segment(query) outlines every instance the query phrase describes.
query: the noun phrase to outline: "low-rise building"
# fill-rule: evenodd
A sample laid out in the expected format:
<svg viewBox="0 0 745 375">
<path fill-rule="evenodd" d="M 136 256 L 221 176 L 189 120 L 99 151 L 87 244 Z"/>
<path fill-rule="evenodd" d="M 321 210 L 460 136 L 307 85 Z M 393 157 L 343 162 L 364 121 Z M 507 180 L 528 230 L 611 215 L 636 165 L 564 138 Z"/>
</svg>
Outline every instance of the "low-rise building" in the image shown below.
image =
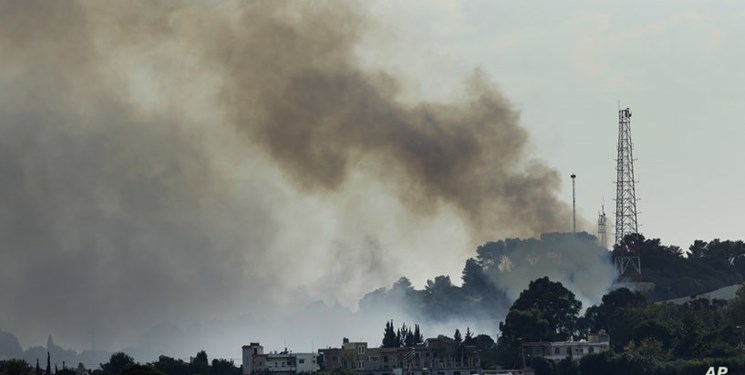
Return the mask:
<svg viewBox="0 0 745 375">
<path fill-rule="evenodd" d="M 573 341 L 545 342 L 527 342 L 522 344 L 524 354 L 536 357 L 542 357 L 548 360 L 559 361 L 567 357 L 575 359 L 579 359 L 585 355 L 604 352 L 610 350 L 610 340 L 609 336 L 603 329 L 599 332 L 589 334 L 587 340 Z"/>
<path fill-rule="evenodd" d="M 320 368 L 317 353 L 293 353 L 286 350 L 280 352 L 268 353 L 264 353 L 263 348 L 259 343 L 252 343 L 242 347 L 243 366 L 242 375 L 286 375 L 309 374 L 318 371 Z"/>
<path fill-rule="evenodd" d="M 330 371 L 339 368 L 348 368 L 359 374 L 374 375 L 467 375 L 480 372 L 480 362 L 474 346 L 459 347 L 452 339 L 444 338 L 434 338 L 428 339 L 422 344 L 413 347 L 397 348 L 389 348 L 369 347 L 366 342 L 351 342 L 345 338 L 340 348 L 330 348 L 318 350 L 321 356 L 321 369 Z"/>
</svg>

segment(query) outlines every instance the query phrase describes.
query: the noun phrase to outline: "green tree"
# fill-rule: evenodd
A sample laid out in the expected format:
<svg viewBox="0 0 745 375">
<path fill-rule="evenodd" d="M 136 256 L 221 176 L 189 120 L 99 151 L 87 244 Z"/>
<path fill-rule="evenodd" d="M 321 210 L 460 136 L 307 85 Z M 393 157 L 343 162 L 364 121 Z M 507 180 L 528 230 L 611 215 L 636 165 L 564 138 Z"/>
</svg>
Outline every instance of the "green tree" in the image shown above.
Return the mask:
<svg viewBox="0 0 745 375">
<path fill-rule="evenodd" d="M 436 276 L 434 280 L 427 280 L 423 293 L 423 300 L 426 306 L 426 311 L 433 319 L 445 319 L 456 314 L 460 311 L 460 307 L 463 301 L 463 296 L 459 288 L 453 285 L 449 276 L 444 276 Z"/>
<path fill-rule="evenodd" d="M 424 342 L 424 338 L 421 332 L 419 324 L 415 324 L 414 335 L 415 344 L 420 344 Z"/>
<path fill-rule="evenodd" d="M 398 347 L 398 343 L 396 340 L 396 335 L 393 324 L 393 320 L 386 322 L 382 344 L 382 348 L 391 348 Z"/>
<path fill-rule="evenodd" d="M 483 334 L 479 334 L 473 338 L 472 343 L 475 347 L 482 365 L 482 368 L 487 369 L 491 369 L 495 368 L 498 359 L 497 356 L 496 344 L 492 338 L 488 335 Z"/>
<path fill-rule="evenodd" d="M 492 284 L 485 272 L 483 268 L 476 259 L 470 258 L 466 262 L 464 269 L 462 273 L 463 289 L 468 295 L 481 295 L 490 288 Z"/>
<path fill-rule="evenodd" d="M 611 352 L 605 352 L 601 353 L 584 355 L 580 360 L 579 365 L 581 374 L 593 374 L 616 375 L 625 375 L 618 372 L 615 363 L 617 361 L 617 357 Z"/>
<path fill-rule="evenodd" d="M 108 362 L 100 365 L 101 369 L 105 374 L 110 375 L 118 375 L 122 374 L 122 371 L 128 367 L 136 364 L 133 358 L 125 353 L 121 352 L 116 353 L 112 354 Z"/>
<path fill-rule="evenodd" d="M 733 325 L 738 326 L 745 326 L 745 283 L 743 283 L 741 287 L 737 290 L 735 298 L 731 300 L 725 312 L 726 317 L 729 322 Z"/>
<path fill-rule="evenodd" d="M 158 370 L 168 375 L 192 375 L 189 364 L 180 359 L 176 359 L 167 356 L 161 355 L 156 362 L 152 363 L 151 365 Z"/>
<path fill-rule="evenodd" d="M 625 352 L 629 354 L 649 359 L 653 361 L 663 361 L 671 359 L 669 352 L 663 349 L 663 343 L 659 340 L 653 337 L 647 337 L 642 339 L 638 345 L 635 341 L 631 341 L 625 348 Z"/>
<path fill-rule="evenodd" d="M 632 331 L 633 337 L 635 341 L 641 343 L 646 339 L 654 340 L 654 342 L 659 343 L 664 350 L 670 350 L 677 345 L 677 334 L 678 334 L 672 326 L 675 322 L 675 318 L 671 319 L 648 319 L 636 324 Z"/>
<path fill-rule="evenodd" d="M 240 368 L 236 367 L 232 361 L 224 359 L 213 359 L 211 363 L 210 371 L 210 375 L 240 375 L 241 373 Z"/>
<path fill-rule="evenodd" d="M 0 374 L 5 375 L 32 375 L 34 372 L 33 368 L 25 360 L 15 359 L 9 359 L 0 361 Z"/>
<path fill-rule="evenodd" d="M 207 354 L 204 350 L 200 350 L 193 359 L 191 365 L 192 374 L 209 375 L 209 363 Z"/>
<path fill-rule="evenodd" d="M 409 327 L 404 323 L 403 323 L 401 327 L 397 332 L 398 341 L 396 347 L 412 347 L 416 345 L 417 341 L 416 342 L 415 332 Z"/>
<path fill-rule="evenodd" d="M 577 363 L 570 357 L 566 357 L 559 362 L 556 367 L 556 375 L 579 375 L 580 373 L 579 367 Z"/>
<path fill-rule="evenodd" d="M 553 375 L 555 374 L 553 366 L 551 362 L 542 357 L 536 357 L 532 359 L 532 367 L 535 371 L 535 375 Z"/>
<path fill-rule="evenodd" d="M 465 336 L 464 337 L 464 345 L 471 345 L 471 341 L 473 340 L 473 334 L 470 330 L 470 327 L 467 327 Z"/>
<path fill-rule="evenodd" d="M 500 328 L 501 334 L 499 342 L 510 343 L 520 340 L 525 342 L 545 340 L 551 336 L 549 323 L 538 310 L 533 310 L 526 311 L 514 309 L 509 311 L 504 323 L 500 323 Z"/>
<path fill-rule="evenodd" d="M 523 367 L 523 359 L 521 346 L 524 342 L 537 341 L 547 338 L 551 336 L 548 322 L 539 311 L 535 310 L 525 311 L 514 309 L 509 311 L 504 323 L 500 323 L 501 336 L 498 341 L 498 351 L 500 360 L 506 367 L 515 368 Z"/>
<path fill-rule="evenodd" d="M 581 302 L 576 299 L 574 294 L 563 286 L 560 282 L 552 282 L 547 277 L 543 277 L 530 282 L 528 289 L 524 290 L 513 304 L 510 310 L 521 310 L 526 311 L 535 310 L 539 312 L 548 322 L 552 340 L 563 340 L 568 338 L 573 332 L 575 328 L 578 314 L 581 308 Z"/>
</svg>

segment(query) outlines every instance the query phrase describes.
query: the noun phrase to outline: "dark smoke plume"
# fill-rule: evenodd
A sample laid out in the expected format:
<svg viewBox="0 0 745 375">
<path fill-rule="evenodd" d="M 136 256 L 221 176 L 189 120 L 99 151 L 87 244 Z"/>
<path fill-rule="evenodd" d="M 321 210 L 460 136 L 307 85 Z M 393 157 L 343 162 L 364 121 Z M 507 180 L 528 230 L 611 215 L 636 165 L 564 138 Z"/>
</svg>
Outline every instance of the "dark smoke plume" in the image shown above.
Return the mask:
<svg viewBox="0 0 745 375">
<path fill-rule="evenodd" d="M 203 39 L 207 64 L 225 78 L 222 100 L 230 121 L 242 131 L 246 141 L 266 151 L 296 183 L 307 191 L 333 193 L 346 183 L 352 170 L 362 168 L 391 184 L 409 209 L 419 213 L 432 213 L 444 205 L 454 207 L 481 241 L 502 231 L 525 236 L 567 228 L 568 207 L 556 198 L 561 179 L 555 171 L 537 162 L 526 162 L 525 151 L 528 135 L 518 123 L 518 113 L 478 72 L 467 83 L 467 93 L 459 103 L 427 103 L 405 105 L 397 101 L 398 88 L 395 78 L 383 72 L 364 72 L 356 61 L 354 50 L 363 21 L 358 13 L 337 5 L 288 7 L 276 4 L 270 10 L 265 7 L 247 7 L 238 12 L 234 24 L 212 20 L 197 32 Z M 194 23 L 185 23 L 179 27 L 190 28 Z"/>
<path fill-rule="evenodd" d="M 568 228 L 569 208 L 556 197 L 561 178 L 554 170 L 526 158 L 527 132 L 518 125 L 518 114 L 480 72 L 468 79 L 466 94 L 456 103 L 402 104 L 396 78 L 384 72 L 362 70 L 354 50 L 371 22 L 359 8 L 344 2 L 295 2 L 273 1 L 220 2 L 12 1 L 0 1 L 0 293 L 0 328 L 20 335 L 23 346 L 40 344 L 50 333 L 72 346 L 90 347 L 94 337 L 100 349 L 115 349 L 150 338 L 139 333 L 167 322 L 183 326 L 211 319 L 217 321 L 193 330 L 207 337 L 215 332 L 238 334 L 238 342 L 250 339 L 248 328 L 237 332 L 219 325 L 248 310 L 249 321 L 259 321 L 300 299 L 351 300 L 414 269 L 420 276 L 442 272 L 442 261 L 459 268 L 465 251 L 484 240 L 503 235 L 526 236 Z M 461 225 L 472 238 L 455 249 L 444 244 Z"/>
</svg>

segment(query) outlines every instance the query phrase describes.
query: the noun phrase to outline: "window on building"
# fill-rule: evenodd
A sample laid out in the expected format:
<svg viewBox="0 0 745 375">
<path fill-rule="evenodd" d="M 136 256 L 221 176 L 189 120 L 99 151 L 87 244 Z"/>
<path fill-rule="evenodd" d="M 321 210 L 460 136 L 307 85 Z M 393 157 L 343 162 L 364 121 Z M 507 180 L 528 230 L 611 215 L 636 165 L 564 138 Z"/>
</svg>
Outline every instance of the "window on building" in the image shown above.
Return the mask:
<svg viewBox="0 0 745 375">
<path fill-rule="evenodd" d="M 304 359 L 299 359 L 298 362 L 300 364 L 304 364 Z"/>
<path fill-rule="evenodd" d="M 366 368 L 364 366 L 364 361 L 360 360 L 358 363 L 358 369 L 362 370 L 362 369 Z"/>
<path fill-rule="evenodd" d="M 583 354 L 584 352 L 584 348 L 580 348 L 579 351 L 580 354 Z"/>
<path fill-rule="evenodd" d="M 554 354 L 560 354 L 560 349 L 559 347 L 555 347 L 554 350 Z"/>
<path fill-rule="evenodd" d="M 365 346 L 361 345 L 357 347 L 358 349 L 358 354 L 364 354 L 365 352 Z"/>
<path fill-rule="evenodd" d="M 386 363 L 388 362 L 388 356 L 386 355 L 387 356 L 383 356 L 383 362 Z"/>
<path fill-rule="evenodd" d="M 572 353 L 571 347 L 567 347 L 566 350 L 566 354 L 571 355 Z"/>
<path fill-rule="evenodd" d="M 593 347 L 589 347 L 588 349 L 588 353 L 594 353 L 594 349 Z"/>
</svg>

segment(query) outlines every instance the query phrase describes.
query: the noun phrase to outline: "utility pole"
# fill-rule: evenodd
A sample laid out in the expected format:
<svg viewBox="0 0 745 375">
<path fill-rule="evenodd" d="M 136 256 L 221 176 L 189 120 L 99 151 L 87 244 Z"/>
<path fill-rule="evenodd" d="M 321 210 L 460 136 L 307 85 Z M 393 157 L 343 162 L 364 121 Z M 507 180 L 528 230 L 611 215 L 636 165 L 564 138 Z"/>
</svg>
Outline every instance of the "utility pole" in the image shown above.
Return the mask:
<svg viewBox="0 0 745 375">
<path fill-rule="evenodd" d="M 572 194 L 573 198 L 572 200 L 573 206 L 573 210 L 572 215 L 573 213 L 572 222 L 572 232 L 574 237 L 576 234 L 576 199 L 575 180 L 576 176 L 577 175 L 573 174 L 571 175 L 572 181 Z"/>
</svg>

